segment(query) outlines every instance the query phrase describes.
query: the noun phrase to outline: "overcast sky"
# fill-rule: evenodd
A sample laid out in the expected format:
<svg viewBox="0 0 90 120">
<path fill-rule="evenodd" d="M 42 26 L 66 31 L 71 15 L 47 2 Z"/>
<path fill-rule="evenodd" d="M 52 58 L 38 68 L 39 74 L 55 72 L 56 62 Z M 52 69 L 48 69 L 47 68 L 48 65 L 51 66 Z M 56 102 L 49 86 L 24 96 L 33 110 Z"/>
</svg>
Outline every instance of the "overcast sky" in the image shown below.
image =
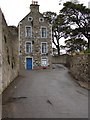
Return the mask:
<svg viewBox="0 0 90 120">
<path fill-rule="evenodd" d="M 29 7 L 32 2 L 32 0 L 0 0 L 0 7 L 2 10 L 4 14 L 6 20 L 8 24 L 9 25 L 13 25 L 17 26 L 20 20 L 27 15 L 30 11 Z M 42 13 L 48 11 L 50 11 L 59 13 L 59 12 L 61 5 L 60 7 L 59 2 L 60 0 L 37 0 L 40 6 L 40 12 Z M 80 3 L 84 3 L 85 6 L 88 6 L 88 1 L 90 0 L 80 0 Z M 63 1 L 64 1 L 66 0 L 61 0 Z"/>
</svg>

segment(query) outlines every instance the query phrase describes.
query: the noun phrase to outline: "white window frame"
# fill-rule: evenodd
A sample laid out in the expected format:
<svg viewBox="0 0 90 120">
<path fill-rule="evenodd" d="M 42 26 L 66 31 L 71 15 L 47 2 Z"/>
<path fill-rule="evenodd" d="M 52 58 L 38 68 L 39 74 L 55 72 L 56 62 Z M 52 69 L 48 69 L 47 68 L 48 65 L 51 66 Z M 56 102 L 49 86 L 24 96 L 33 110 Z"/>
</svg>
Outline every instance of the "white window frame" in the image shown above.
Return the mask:
<svg viewBox="0 0 90 120">
<path fill-rule="evenodd" d="M 40 17 L 39 19 L 39 23 L 40 22 L 44 22 L 44 18 L 42 17 Z M 42 18 L 42 21 L 41 20 Z"/>
<path fill-rule="evenodd" d="M 41 26 L 41 38 L 47 38 L 47 27 L 43 26 Z M 42 37 L 42 28 L 46 28 L 46 37 Z"/>
<path fill-rule="evenodd" d="M 46 66 L 50 65 L 48 63 L 48 57 L 46 56 L 42 57 L 41 58 L 41 66 L 45 66 L 42 64 L 42 59 L 46 59 L 47 61 L 45 62 L 47 62 Z"/>
<path fill-rule="evenodd" d="M 25 69 L 27 69 L 26 60 L 28 58 L 32 58 L 32 70 L 33 68 L 33 57 L 29 56 L 26 56 L 25 59 Z"/>
<path fill-rule="evenodd" d="M 33 21 L 33 18 L 31 17 L 28 17 L 28 21 L 30 21 L 30 22 Z M 31 18 L 31 20 L 29 19 Z"/>
<path fill-rule="evenodd" d="M 30 26 L 25 26 L 25 33 L 25 37 L 27 37 L 31 38 L 32 36 L 32 27 Z M 31 36 L 27 36 L 27 29 L 26 28 L 29 27 L 31 28 Z"/>
<path fill-rule="evenodd" d="M 41 54 L 47 54 L 48 52 L 48 46 L 47 42 L 41 42 Z M 46 53 L 43 53 L 42 50 L 42 44 L 45 43 L 46 43 Z"/>
<path fill-rule="evenodd" d="M 25 53 L 28 54 L 32 53 L 32 42 L 30 41 L 26 41 L 25 44 Z M 27 46 L 26 45 L 27 43 L 31 43 L 31 52 L 27 52 Z"/>
</svg>

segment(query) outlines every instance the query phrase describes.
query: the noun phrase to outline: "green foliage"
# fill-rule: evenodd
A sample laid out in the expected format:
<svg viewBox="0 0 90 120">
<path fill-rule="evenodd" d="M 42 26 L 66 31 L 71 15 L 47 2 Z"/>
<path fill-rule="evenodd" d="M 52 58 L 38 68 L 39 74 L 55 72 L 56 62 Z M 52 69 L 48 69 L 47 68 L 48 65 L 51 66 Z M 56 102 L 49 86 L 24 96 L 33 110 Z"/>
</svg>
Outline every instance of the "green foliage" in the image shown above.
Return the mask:
<svg viewBox="0 0 90 120">
<path fill-rule="evenodd" d="M 49 21 L 50 24 L 53 24 L 57 16 L 58 15 L 54 12 L 48 11 L 43 13 L 44 17 L 46 17 Z"/>
<path fill-rule="evenodd" d="M 90 48 L 86 50 L 85 49 L 84 53 L 90 53 Z"/>
<path fill-rule="evenodd" d="M 87 7 L 82 4 L 76 4 L 71 2 L 67 2 L 63 4 L 65 5 L 64 6 L 62 10 L 60 10 L 60 14 L 61 14 L 65 15 L 63 17 L 65 26 L 69 28 L 69 32 L 65 31 L 67 35 L 67 37 L 74 38 L 74 39 L 81 38 L 86 38 L 88 41 L 88 48 L 90 48 L 90 9 L 86 8 Z"/>
<path fill-rule="evenodd" d="M 82 39 L 69 39 L 65 41 L 66 45 L 65 47 L 67 48 L 67 52 L 72 53 L 79 52 L 83 50 L 85 50 L 85 49 L 87 46 L 87 41 L 86 41 Z"/>
<path fill-rule="evenodd" d="M 58 50 L 58 56 L 60 53 L 60 41 L 62 37 L 67 38 L 66 44 L 65 46 L 61 46 L 64 50 L 64 48 L 67 49 L 68 52 L 73 52 L 82 51 L 88 47 L 89 49 L 90 47 L 90 9 L 86 8 L 87 7 L 82 4 L 77 3 L 79 2 L 74 3 L 76 2 L 68 2 L 64 3 L 64 6 L 62 10 L 61 9 L 59 15 L 58 15 L 55 13 L 50 11 L 44 12 L 44 16 L 49 20 L 50 24 L 52 24 L 52 40 L 54 44 Z M 86 38 L 88 41 L 88 45 L 87 43 L 84 39 Z M 76 1 L 78 0 L 74 0 L 72 1 Z"/>
</svg>

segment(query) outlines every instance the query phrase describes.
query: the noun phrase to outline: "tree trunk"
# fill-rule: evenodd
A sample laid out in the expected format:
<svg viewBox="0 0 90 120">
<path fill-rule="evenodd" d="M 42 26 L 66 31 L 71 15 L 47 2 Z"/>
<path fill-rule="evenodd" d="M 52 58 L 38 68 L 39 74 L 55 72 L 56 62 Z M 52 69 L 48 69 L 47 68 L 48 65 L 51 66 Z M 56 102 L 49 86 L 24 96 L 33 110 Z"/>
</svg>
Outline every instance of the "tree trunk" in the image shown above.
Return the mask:
<svg viewBox="0 0 90 120">
<path fill-rule="evenodd" d="M 60 55 L 60 47 L 58 45 L 58 55 Z"/>
<path fill-rule="evenodd" d="M 88 49 L 90 49 L 90 38 L 88 38 Z"/>
<path fill-rule="evenodd" d="M 57 47 L 58 57 L 60 54 L 60 48 L 59 44 L 55 47 Z"/>
<path fill-rule="evenodd" d="M 60 48 L 59 39 L 57 39 L 57 43 L 58 51 L 58 55 L 60 55 Z"/>
</svg>

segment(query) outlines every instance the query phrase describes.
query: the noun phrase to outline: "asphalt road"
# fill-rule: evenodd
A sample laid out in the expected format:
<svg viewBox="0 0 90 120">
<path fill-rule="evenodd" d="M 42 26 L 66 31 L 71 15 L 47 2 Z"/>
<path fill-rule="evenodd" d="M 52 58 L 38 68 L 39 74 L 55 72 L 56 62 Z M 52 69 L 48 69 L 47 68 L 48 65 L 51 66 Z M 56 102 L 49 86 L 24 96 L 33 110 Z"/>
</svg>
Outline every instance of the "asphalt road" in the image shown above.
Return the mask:
<svg viewBox="0 0 90 120">
<path fill-rule="evenodd" d="M 70 75 L 68 72 L 68 69 L 66 68 L 62 65 L 55 65 L 54 64 L 53 69 L 48 70 L 44 69 L 45 70 L 22 71 L 21 70 L 20 75 L 3 93 L 3 118 L 88 118 L 88 91 L 85 89 L 80 87 Z"/>
</svg>

